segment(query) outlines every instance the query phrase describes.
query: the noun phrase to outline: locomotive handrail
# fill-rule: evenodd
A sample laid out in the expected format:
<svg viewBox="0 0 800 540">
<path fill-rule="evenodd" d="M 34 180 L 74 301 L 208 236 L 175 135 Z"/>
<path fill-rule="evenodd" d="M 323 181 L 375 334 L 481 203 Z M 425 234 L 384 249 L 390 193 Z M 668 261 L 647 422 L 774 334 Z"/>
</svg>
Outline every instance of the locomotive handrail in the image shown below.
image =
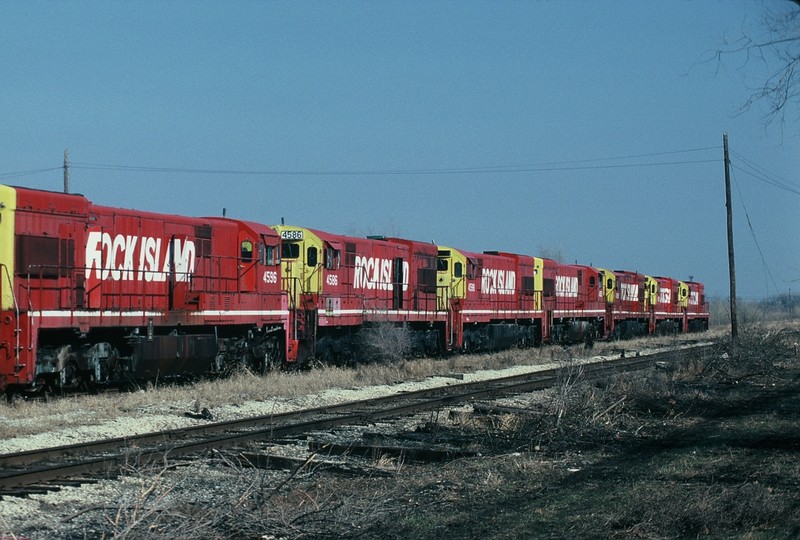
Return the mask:
<svg viewBox="0 0 800 540">
<path fill-rule="evenodd" d="M 5 274 L 7 281 L 8 279 L 9 288 L 13 302 L 15 311 L 15 348 L 13 353 L 15 360 L 15 367 L 17 364 L 20 347 L 20 333 L 21 333 L 19 324 L 20 318 L 20 311 L 13 285 L 13 281 L 7 265 L 0 263 L 0 267 Z M 2 287 L 0 287 L 0 295 L 1 297 Z M 2 284 L 2 280 L 0 280 L 0 285 Z"/>
<path fill-rule="evenodd" d="M 306 278 L 308 287 L 313 289 L 312 284 L 312 279 L 316 277 L 319 281 L 318 285 L 316 288 L 318 292 L 321 288 L 322 284 L 322 274 L 320 266 L 315 266 L 310 274 Z"/>
<path fill-rule="evenodd" d="M 19 307 L 13 285 L 13 282 L 9 271 L 7 265 L 0 263 L 0 267 L 4 271 L 9 287 L 17 316 L 19 316 Z M 0 286 L 0 292 L 3 290 Z"/>
</svg>

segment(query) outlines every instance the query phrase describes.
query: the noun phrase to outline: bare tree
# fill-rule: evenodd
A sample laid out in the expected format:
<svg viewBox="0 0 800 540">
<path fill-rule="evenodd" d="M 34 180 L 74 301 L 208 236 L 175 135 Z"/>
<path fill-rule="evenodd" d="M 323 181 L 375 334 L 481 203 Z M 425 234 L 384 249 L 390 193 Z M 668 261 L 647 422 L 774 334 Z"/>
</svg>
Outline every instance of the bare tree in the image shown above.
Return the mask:
<svg viewBox="0 0 800 540">
<path fill-rule="evenodd" d="M 549 246 L 545 246 L 540 244 L 537 248 L 537 256 L 545 258 L 554 260 L 559 263 L 566 263 L 566 255 L 562 246 L 561 245 Z"/>
<path fill-rule="evenodd" d="M 743 58 L 742 67 L 752 61 L 758 61 L 764 64 L 769 73 L 766 79 L 760 86 L 751 89 L 751 93 L 740 109 L 740 113 L 746 112 L 756 103 L 766 103 L 766 125 L 771 124 L 777 120 L 782 129 L 785 122 L 787 113 L 800 112 L 800 37 L 800 0 L 788 0 L 765 11 L 762 23 L 762 37 L 755 37 L 744 32 L 742 36 L 733 43 L 715 52 L 718 68 L 722 67 L 726 58 Z"/>
</svg>

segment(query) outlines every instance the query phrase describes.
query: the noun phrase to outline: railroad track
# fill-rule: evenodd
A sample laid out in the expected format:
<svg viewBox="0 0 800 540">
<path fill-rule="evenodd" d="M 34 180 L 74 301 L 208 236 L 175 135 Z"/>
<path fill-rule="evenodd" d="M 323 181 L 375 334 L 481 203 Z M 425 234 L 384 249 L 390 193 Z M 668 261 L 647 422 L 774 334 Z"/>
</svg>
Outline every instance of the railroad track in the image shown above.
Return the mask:
<svg viewBox="0 0 800 540">
<path fill-rule="evenodd" d="M 487 399 L 544 389 L 557 384 L 560 367 L 497 379 L 457 384 L 323 407 L 214 423 L 127 437 L 0 455 L 0 497 L 58 490 L 60 486 L 92 482 L 96 477 L 116 477 L 124 465 L 163 462 L 166 455 L 172 459 L 193 455 L 208 450 L 239 446 L 254 441 L 268 441 L 314 431 L 399 417 L 478 399 Z M 693 355 L 702 357 L 713 353 L 714 345 L 702 344 L 653 354 L 582 364 L 582 377 L 597 378 L 614 373 L 635 370 L 661 362 L 668 362 Z"/>
</svg>

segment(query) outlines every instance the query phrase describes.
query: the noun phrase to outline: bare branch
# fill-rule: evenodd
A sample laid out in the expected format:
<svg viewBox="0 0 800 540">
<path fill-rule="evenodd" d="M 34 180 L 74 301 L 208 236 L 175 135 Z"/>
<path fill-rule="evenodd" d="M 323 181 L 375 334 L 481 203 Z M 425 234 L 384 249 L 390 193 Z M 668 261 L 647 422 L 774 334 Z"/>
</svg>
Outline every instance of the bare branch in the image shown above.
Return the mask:
<svg viewBox="0 0 800 540">
<path fill-rule="evenodd" d="M 772 70 L 761 85 L 750 89 L 751 93 L 739 109 L 738 114 L 742 114 L 758 103 L 766 103 L 765 120 L 767 126 L 777 121 L 782 129 L 785 124 L 787 112 L 796 115 L 800 109 L 800 85 L 798 79 L 800 63 L 800 0 L 792 0 L 797 7 L 788 12 L 782 11 L 767 11 L 764 15 L 763 25 L 765 36 L 758 39 L 752 37 L 743 30 L 743 35 L 732 46 L 719 49 L 715 52 L 718 71 L 724 63 L 725 58 L 744 57 L 740 69 L 756 59 Z M 793 108 L 794 103 L 799 107 Z"/>
</svg>

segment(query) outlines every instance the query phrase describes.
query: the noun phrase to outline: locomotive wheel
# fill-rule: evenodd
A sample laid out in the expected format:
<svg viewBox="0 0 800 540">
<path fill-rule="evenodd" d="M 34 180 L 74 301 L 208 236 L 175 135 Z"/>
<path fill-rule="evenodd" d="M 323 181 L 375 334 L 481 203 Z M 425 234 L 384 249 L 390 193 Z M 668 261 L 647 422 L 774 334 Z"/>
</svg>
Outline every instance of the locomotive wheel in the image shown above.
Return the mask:
<svg viewBox="0 0 800 540">
<path fill-rule="evenodd" d="M 249 351 L 241 357 L 240 366 L 241 371 L 248 371 L 254 374 L 259 375 L 263 375 L 265 372 L 265 363 L 263 359 L 256 359 Z"/>
<path fill-rule="evenodd" d="M 434 342 L 425 347 L 425 355 L 429 356 L 434 357 L 440 356 L 441 352 L 441 344 L 438 338 Z"/>
<path fill-rule="evenodd" d="M 327 347 L 322 353 L 320 359 L 323 364 L 328 365 L 333 365 L 336 361 L 335 356 L 331 347 Z"/>
<path fill-rule="evenodd" d="M 276 349 L 271 352 L 267 353 L 263 361 L 265 366 L 265 371 L 267 372 L 279 370 L 283 367 L 283 361 L 280 352 Z"/>
</svg>

